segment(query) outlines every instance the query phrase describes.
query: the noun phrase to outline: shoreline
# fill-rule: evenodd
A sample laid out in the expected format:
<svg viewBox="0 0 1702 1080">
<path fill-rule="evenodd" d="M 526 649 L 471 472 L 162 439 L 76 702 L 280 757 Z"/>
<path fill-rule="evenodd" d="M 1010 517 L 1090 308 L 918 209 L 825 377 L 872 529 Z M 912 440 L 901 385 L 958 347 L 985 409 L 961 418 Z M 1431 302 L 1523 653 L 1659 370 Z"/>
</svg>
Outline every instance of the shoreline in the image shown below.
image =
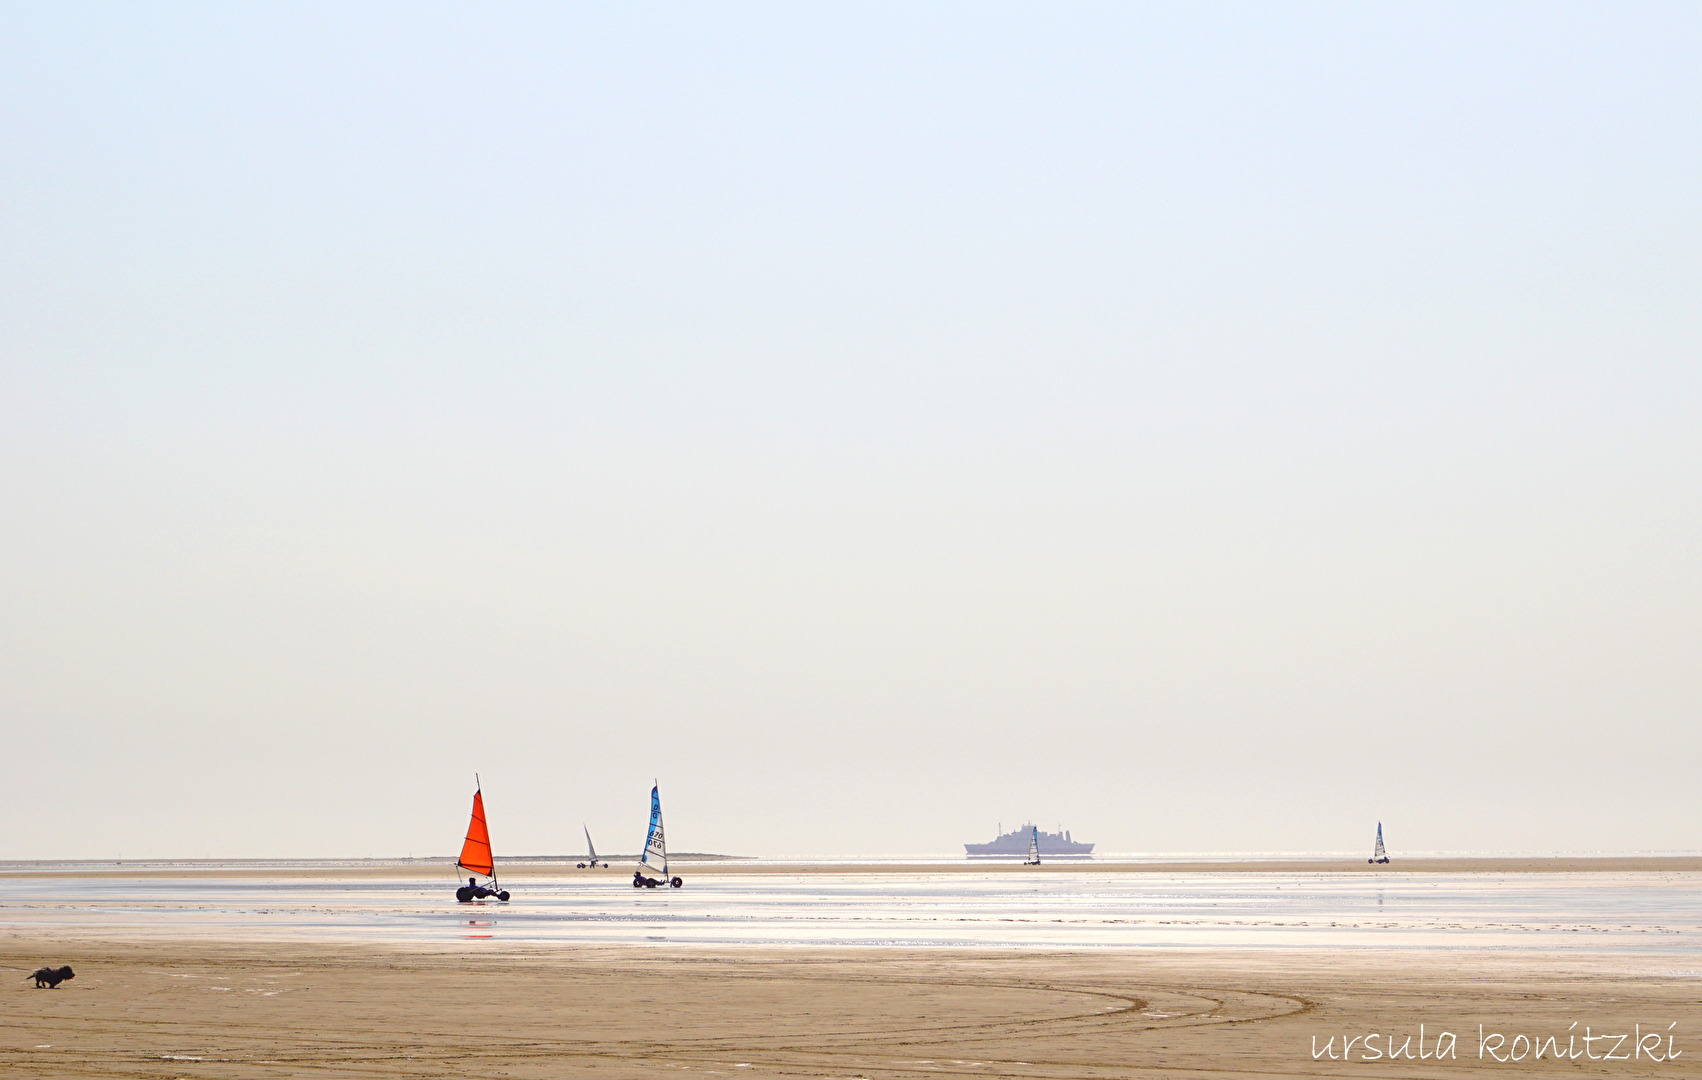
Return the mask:
<svg viewBox="0 0 1702 1080">
<path fill-rule="evenodd" d="M 907 876 L 945 874 L 1153 874 L 1157 875 L 1340 874 L 1367 875 L 1463 874 L 1702 873 L 1702 856 L 1602 856 L 1401 858 L 1383 866 L 1348 860 L 1285 860 L 1102 862 L 1060 860 L 1027 867 L 1018 861 L 906 862 L 771 862 L 681 858 L 670 861 L 674 869 L 700 876 L 739 875 L 854 875 L 877 874 Z M 115 861 L 109 866 L 81 861 L 62 866 L 30 862 L 0 864 L 0 879 L 149 877 L 158 878 L 416 879 L 457 876 L 450 858 L 441 863 L 376 861 L 366 865 L 336 859 L 316 866 L 309 860 L 277 865 L 235 860 L 221 864 L 186 862 Z M 604 877 L 630 877 L 631 862 L 616 861 L 609 868 L 577 869 L 571 861 L 505 861 L 498 857 L 499 877 L 518 879 Z"/>
</svg>

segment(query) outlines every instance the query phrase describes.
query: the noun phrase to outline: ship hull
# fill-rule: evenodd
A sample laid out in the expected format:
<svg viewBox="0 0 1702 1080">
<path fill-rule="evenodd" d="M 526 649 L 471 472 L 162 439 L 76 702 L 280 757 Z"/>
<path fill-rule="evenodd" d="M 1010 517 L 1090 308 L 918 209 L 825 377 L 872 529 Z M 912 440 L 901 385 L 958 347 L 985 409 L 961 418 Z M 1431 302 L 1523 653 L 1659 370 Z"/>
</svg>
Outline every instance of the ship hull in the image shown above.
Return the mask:
<svg viewBox="0 0 1702 1080">
<path fill-rule="evenodd" d="M 1025 828 L 1001 835 L 989 843 L 963 845 L 968 856 L 991 856 L 1028 855 L 1034 836 L 1033 828 Z M 1044 856 L 1083 856 L 1091 854 L 1095 844 L 1074 841 L 1068 832 L 1054 833 L 1038 832 L 1039 855 Z"/>
<path fill-rule="evenodd" d="M 974 856 L 1027 855 L 1030 849 L 1025 845 L 1005 845 L 996 843 L 965 844 L 966 854 Z M 1050 848 L 1043 844 L 1040 849 L 1041 856 L 1079 856 L 1091 854 L 1095 845 L 1091 843 L 1073 843 L 1056 849 Z"/>
</svg>

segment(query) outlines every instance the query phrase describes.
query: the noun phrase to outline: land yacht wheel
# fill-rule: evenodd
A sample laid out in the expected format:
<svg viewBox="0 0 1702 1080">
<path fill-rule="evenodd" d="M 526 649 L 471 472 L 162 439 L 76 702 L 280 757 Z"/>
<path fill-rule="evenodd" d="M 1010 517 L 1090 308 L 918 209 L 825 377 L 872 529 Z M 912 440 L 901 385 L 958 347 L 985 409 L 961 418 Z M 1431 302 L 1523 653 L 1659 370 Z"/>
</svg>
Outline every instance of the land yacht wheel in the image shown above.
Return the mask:
<svg viewBox="0 0 1702 1080">
<path fill-rule="evenodd" d="M 506 902 L 510 899 L 510 893 L 505 890 L 497 893 L 496 896 L 499 901 Z"/>
<path fill-rule="evenodd" d="M 675 888 L 680 888 L 683 884 L 683 880 L 681 877 L 675 876 L 669 882 L 670 887 Z"/>
<path fill-rule="evenodd" d="M 461 886 L 456 891 L 456 898 L 458 902 L 470 902 L 472 899 L 471 890 L 466 886 Z"/>
</svg>

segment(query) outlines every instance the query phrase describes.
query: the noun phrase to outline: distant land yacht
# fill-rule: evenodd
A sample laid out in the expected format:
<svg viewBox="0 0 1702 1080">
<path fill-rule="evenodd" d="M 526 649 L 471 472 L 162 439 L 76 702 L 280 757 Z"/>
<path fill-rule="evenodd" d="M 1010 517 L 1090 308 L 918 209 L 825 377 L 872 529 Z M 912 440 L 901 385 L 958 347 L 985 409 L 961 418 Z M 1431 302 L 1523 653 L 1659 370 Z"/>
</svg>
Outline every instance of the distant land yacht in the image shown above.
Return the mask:
<svg viewBox="0 0 1702 1080">
<path fill-rule="evenodd" d="M 1370 864 L 1386 864 L 1390 862 L 1386 849 L 1380 821 L 1377 826 L 1372 857 L 1367 860 Z"/>
<path fill-rule="evenodd" d="M 670 876 L 658 784 L 653 784 L 649 824 L 644 848 L 638 859 L 632 883 L 634 888 L 682 887 L 684 881 L 678 876 Z M 647 870 L 660 876 L 654 877 L 645 875 Z"/>
<path fill-rule="evenodd" d="M 469 877 L 466 885 L 457 888 L 456 900 L 463 903 L 492 897 L 506 903 L 510 898 L 510 893 L 502 889 L 498 881 L 482 797 L 482 785 L 475 773 L 475 787 L 469 824 L 463 847 L 456 864 L 458 871 L 471 871 L 475 876 Z M 477 881 L 478 876 L 489 878 L 488 883 L 482 884 Z"/>
<path fill-rule="evenodd" d="M 1041 831 L 1030 822 L 1016 829 L 1003 833 L 991 842 L 978 844 L 968 843 L 964 845 L 968 856 L 1030 855 L 1033 847 L 1038 846 L 1033 853 L 1036 858 L 1040 855 L 1077 856 L 1091 854 L 1095 844 L 1074 841 L 1068 830 L 1054 833 Z"/>
</svg>

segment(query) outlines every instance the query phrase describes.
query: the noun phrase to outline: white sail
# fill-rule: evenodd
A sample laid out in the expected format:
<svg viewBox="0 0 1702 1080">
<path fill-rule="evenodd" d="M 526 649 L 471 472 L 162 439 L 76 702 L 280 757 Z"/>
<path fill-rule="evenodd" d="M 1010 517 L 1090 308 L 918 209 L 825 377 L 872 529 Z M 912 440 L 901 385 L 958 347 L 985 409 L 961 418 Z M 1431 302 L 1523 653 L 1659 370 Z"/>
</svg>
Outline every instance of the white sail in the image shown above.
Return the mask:
<svg viewBox="0 0 1702 1080">
<path fill-rule="evenodd" d="M 1038 831 L 1037 826 L 1034 826 L 1031 836 L 1031 840 L 1028 863 L 1031 865 L 1040 865 L 1040 855 L 1038 841 Z"/>
<path fill-rule="evenodd" d="M 643 852 L 639 860 L 639 868 L 666 880 L 669 876 L 662 814 L 659 796 L 659 786 L 653 786 L 651 812 L 648 831 Z"/>
<path fill-rule="evenodd" d="M 1385 845 L 1380 821 L 1377 828 L 1372 860 L 1387 860 Z"/>
<path fill-rule="evenodd" d="M 589 862 L 594 866 L 598 858 L 588 830 L 588 826 L 584 826 L 585 835 L 587 843 L 589 858 Z"/>
</svg>

